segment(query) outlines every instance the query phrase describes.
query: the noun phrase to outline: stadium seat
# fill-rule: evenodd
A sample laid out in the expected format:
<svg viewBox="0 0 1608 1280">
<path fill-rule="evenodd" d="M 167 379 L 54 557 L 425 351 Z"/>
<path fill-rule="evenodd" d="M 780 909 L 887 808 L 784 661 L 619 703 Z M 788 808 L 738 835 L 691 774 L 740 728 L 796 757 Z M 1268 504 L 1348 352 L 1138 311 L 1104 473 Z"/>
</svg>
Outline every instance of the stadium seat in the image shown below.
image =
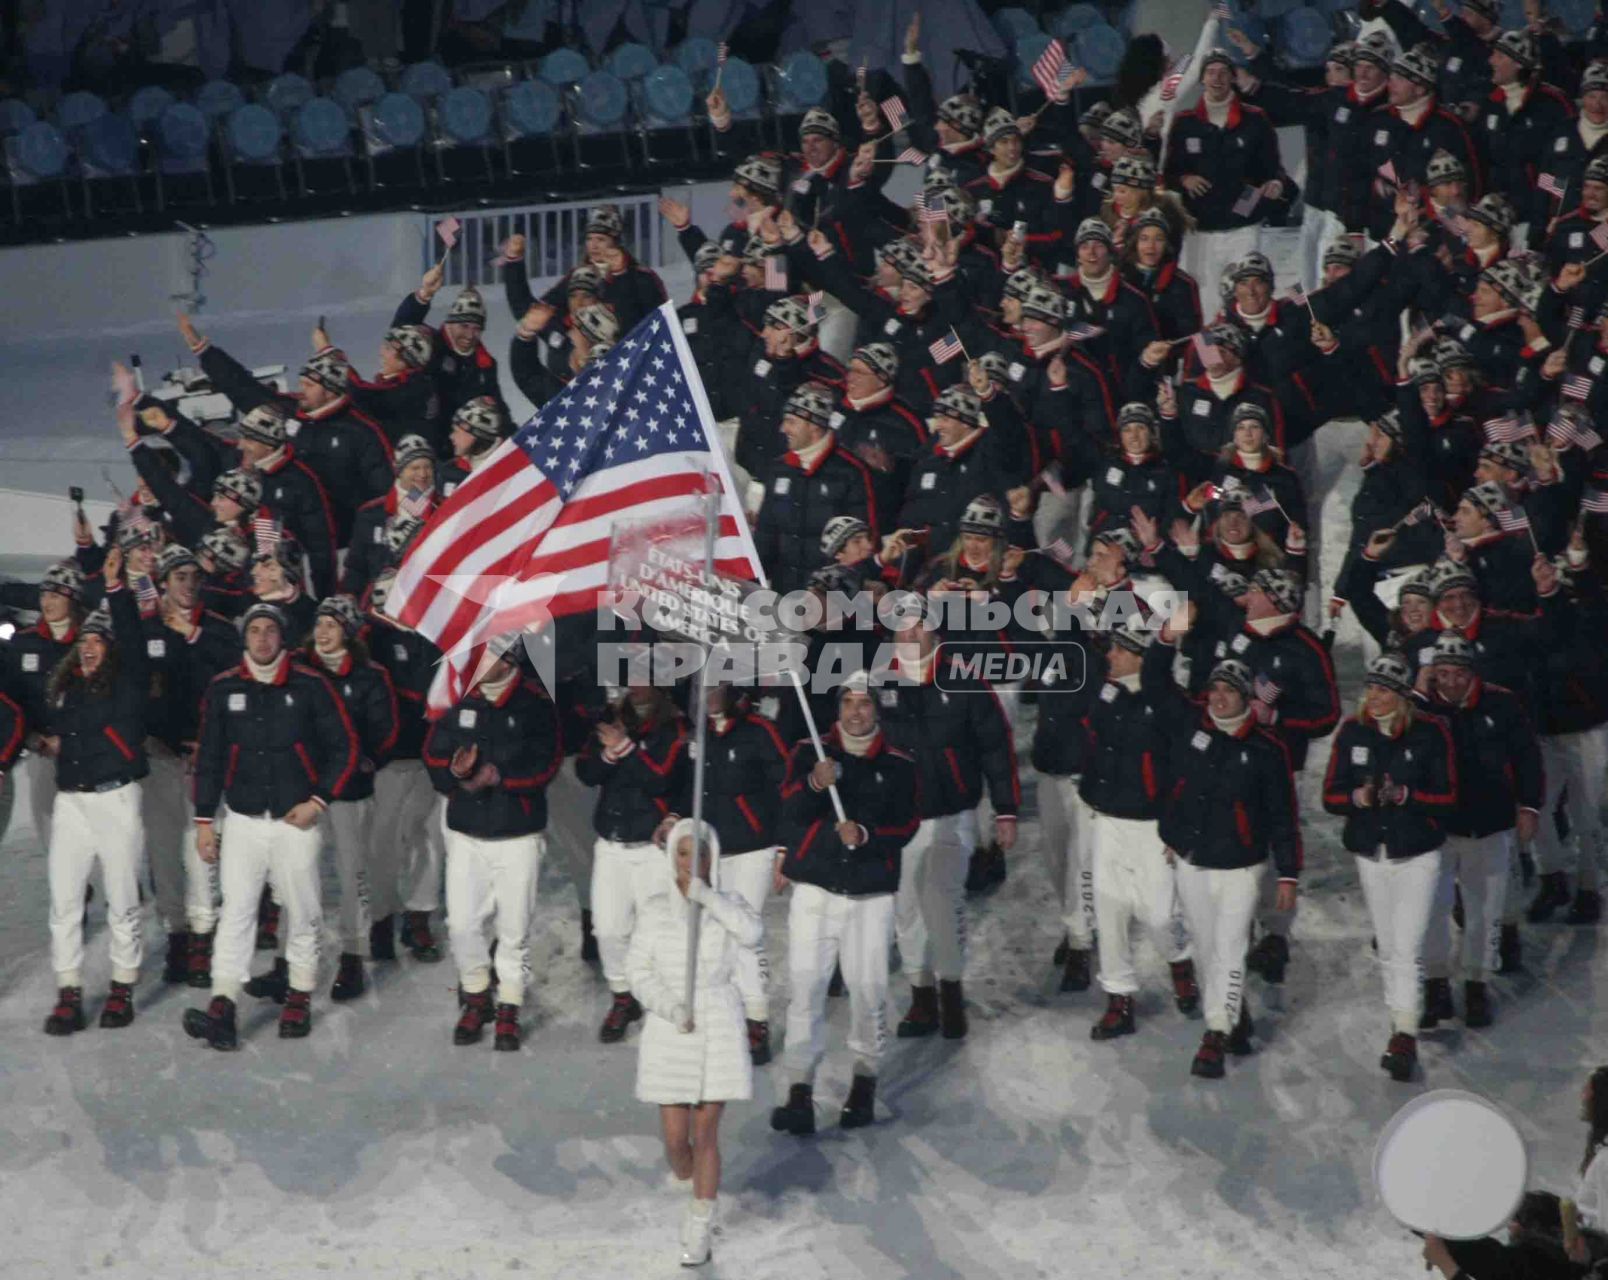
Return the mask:
<svg viewBox="0 0 1608 1280">
<path fill-rule="evenodd" d="M 651 165 L 698 159 L 696 136 L 693 126 L 695 97 L 691 77 L 679 66 L 668 64 L 657 68 L 633 87 L 639 135 L 645 160 Z"/>
<path fill-rule="evenodd" d="M 140 165 L 140 136 L 133 121 L 124 114 L 108 112 L 85 125 L 80 132 L 78 146 L 79 172 L 83 190 L 86 217 L 94 218 L 98 212 L 143 211 L 143 199 L 139 188 Z M 120 193 L 125 197 L 121 203 L 103 204 L 97 211 L 96 196 Z"/>
<path fill-rule="evenodd" d="M 402 92 L 389 92 L 377 101 L 360 108 L 359 115 L 371 190 L 394 185 L 409 179 L 408 185 L 424 185 L 423 149 L 426 133 L 425 111 L 414 98 Z"/>
<path fill-rule="evenodd" d="M 1301 6 L 1301 0 L 1257 0 L 1256 9 L 1259 17 L 1268 22 L 1274 22 Z"/>
<path fill-rule="evenodd" d="M 48 121 L 36 121 L 3 140 L 4 155 L 9 176 L 13 216 L 20 224 L 24 214 L 24 192 L 26 188 L 53 185 L 59 189 L 63 215 L 70 218 L 73 212 L 65 181 L 71 160 L 71 147 L 62 129 Z"/>
<path fill-rule="evenodd" d="M 469 176 L 464 170 L 466 164 L 471 165 L 489 182 L 494 176 L 491 157 L 494 141 L 494 111 L 491 96 L 478 88 L 459 86 L 448 91 L 438 101 L 435 116 L 436 131 L 431 146 L 438 176 L 444 183 Z M 464 157 L 464 163 L 454 164 L 454 157 Z"/>
<path fill-rule="evenodd" d="M 1028 88 L 1037 87 L 1032 75 L 1033 66 L 1051 43 L 1051 37 L 1041 32 L 1034 32 L 1016 39 L 1014 46 L 1016 77 L 1016 83 L 1021 87 Z"/>
<path fill-rule="evenodd" d="M 1280 47 L 1287 61 L 1293 66 L 1311 67 L 1321 65 L 1332 41 L 1331 30 L 1327 17 L 1316 8 L 1299 6 L 1284 15 L 1280 23 Z"/>
<path fill-rule="evenodd" d="M 36 121 L 36 115 L 26 102 L 19 99 L 8 99 L 0 102 L 0 136 L 7 136 L 19 132 Z"/>
<path fill-rule="evenodd" d="M 776 67 L 774 105 L 779 114 L 801 114 L 810 108 L 819 105 L 826 99 L 828 85 L 826 68 L 819 58 L 807 51 L 800 51 L 791 55 Z"/>
<path fill-rule="evenodd" d="M 1096 6 L 1086 3 L 1076 3 L 1069 6 L 1057 17 L 1049 28 L 1050 33 L 1065 39 L 1070 39 L 1080 32 L 1105 23 L 1105 18 Z"/>
<path fill-rule="evenodd" d="M 348 194 L 355 192 L 352 165 L 352 119 L 345 106 L 331 97 L 315 97 L 298 108 L 291 118 L 289 132 L 299 192 L 303 198 L 332 189 L 322 185 L 321 176 L 330 173 L 338 173 Z"/>
<path fill-rule="evenodd" d="M 623 163 L 629 169 L 631 161 L 625 132 L 629 111 L 629 92 L 624 82 L 606 70 L 588 73 L 571 94 L 570 117 L 574 126 L 571 133 L 575 166 L 581 170 L 613 164 L 616 147 Z"/>
<path fill-rule="evenodd" d="M 1120 32 L 1102 22 L 1082 28 L 1077 34 L 1074 47 L 1069 52 L 1069 56 L 1087 71 L 1093 84 L 1109 84 L 1114 80 L 1124 54 L 1127 42 Z"/>
<path fill-rule="evenodd" d="M 397 84 L 399 91 L 422 103 L 435 102 L 453 88 L 452 78 L 442 65 L 432 60 L 412 64 L 403 69 Z"/>
<path fill-rule="evenodd" d="M 337 102 L 355 119 L 359 108 L 379 100 L 385 93 L 385 85 L 378 73 L 367 66 L 349 68 L 336 77 L 329 95 Z"/>
<path fill-rule="evenodd" d="M 562 88 L 578 84 L 590 72 L 590 66 L 585 57 L 573 49 L 560 48 L 546 55 L 539 63 L 537 74 L 542 81 L 556 88 Z"/>
<path fill-rule="evenodd" d="M 124 113 L 139 131 L 144 132 L 175 100 L 173 95 L 165 88 L 153 84 L 137 89 L 129 98 Z"/>
<path fill-rule="evenodd" d="M 284 131 L 280 119 L 270 107 L 261 103 L 247 103 L 229 114 L 224 123 L 222 134 L 226 183 L 230 204 L 244 196 L 276 196 L 281 202 L 287 198 L 282 169 L 282 144 Z M 264 177 L 271 180 L 271 188 L 264 189 Z"/>
<path fill-rule="evenodd" d="M 658 67 L 657 60 L 649 49 L 640 43 L 628 42 L 618 46 L 609 55 L 606 61 L 606 69 L 613 75 L 629 84 L 643 79 Z"/>
<path fill-rule="evenodd" d="M 1569 34 L 1576 37 L 1584 36 L 1595 20 L 1596 6 L 1593 0 L 1553 0 L 1548 9 Z"/>
<path fill-rule="evenodd" d="M 195 104 L 208 119 L 221 119 L 246 102 L 246 96 L 239 86 L 224 80 L 212 80 L 204 84 L 196 95 Z"/>
<path fill-rule="evenodd" d="M 513 84 L 496 97 L 502 137 L 505 168 L 510 175 L 526 174 L 538 171 L 534 163 L 538 150 L 550 156 L 550 169 L 555 170 L 561 166 L 557 138 L 562 112 L 561 92 L 543 80 L 528 80 Z"/>
<path fill-rule="evenodd" d="M 999 9 L 990 18 L 995 29 L 1007 45 L 1013 46 L 1021 39 L 1031 35 L 1042 34 L 1038 22 L 1028 10 L 1016 7 Z"/>
<path fill-rule="evenodd" d="M 716 42 L 703 37 L 689 37 L 676 48 L 672 56 L 673 63 L 688 75 L 692 83 L 695 95 L 706 96 L 712 83 L 717 62 L 718 52 Z"/>
<path fill-rule="evenodd" d="M 157 207 L 164 210 L 171 203 L 183 202 L 192 190 L 209 206 L 214 201 L 209 152 L 213 128 L 205 109 L 198 105 L 176 102 L 167 107 L 155 123 L 151 136 Z"/>
<path fill-rule="evenodd" d="M 263 93 L 263 100 L 271 110 L 283 120 L 287 120 L 303 105 L 317 95 L 314 86 L 303 76 L 293 73 L 284 73 L 270 81 Z"/>
</svg>

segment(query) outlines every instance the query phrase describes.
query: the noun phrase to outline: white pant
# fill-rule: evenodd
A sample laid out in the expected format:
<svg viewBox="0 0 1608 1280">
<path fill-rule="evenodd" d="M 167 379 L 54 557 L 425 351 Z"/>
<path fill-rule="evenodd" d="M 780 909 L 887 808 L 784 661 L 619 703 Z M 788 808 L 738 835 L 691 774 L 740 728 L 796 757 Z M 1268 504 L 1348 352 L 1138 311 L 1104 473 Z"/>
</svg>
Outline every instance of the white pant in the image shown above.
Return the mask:
<svg viewBox="0 0 1608 1280">
<path fill-rule="evenodd" d="M 1390 1013 L 1393 1030 L 1416 1036 L 1422 1009 L 1422 961 L 1425 938 L 1433 908 L 1440 873 L 1441 853 L 1437 850 L 1399 860 L 1357 856 L 1356 861 L 1378 948 L 1378 960 L 1383 976 L 1385 1001 Z"/>
<path fill-rule="evenodd" d="M 1093 811 L 1091 846 L 1101 986 L 1110 995 L 1134 995 L 1139 989 L 1129 933 L 1135 919 L 1149 931 L 1156 950 L 1169 964 L 1187 959 L 1190 951 L 1176 924 L 1174 868 L 1168 863 L 1155 821 L 1121 819 Z"/>
<path fill-rule="evenodd" d="M 739 854 L 722 856 L 718 870 L 721 889 L 738 894 L 761 917 L 772 885 L 777 848 L 771 847 Z M 763 936 L 755 947 L 740 946 L 737 951 L 734 977 L 743 999 L 746 1018 L 756 1021 L 768 1021 L 768 962 Z"/>
<path fill-rule="evenodd" d="M 1095 913 L 1092 865 L 1087 844 L 1094 814 L 1078 793 L 1079 778 L 1042 775 L 1038 779 L 1038 802 L 1041 819 L 1041 836 L 1046 868 L 1062 908 L 1062 922 L 1067 937 L 1074 949 L 1087 950 L 1093 946 Z"/>
<path fill-rule="evenodd" d="M 594 835 L 590 818 L 595 804 L 595 793 L 577 779 L 573 756 L 556 773 L 547 790 L 548 824 L 545 834 L 546 856 L 565 868 L 575 888 L 580 910 L 591 911 L 591 890 Z"/>
<path fill-rule="evenodd" d="M 1599 886 L 1602 830 L 1600 810 L 1608 773 L 1608 725 L 1578 733 L 1544 736 L 1540 740 L 1546 779 L 1546 796 L 1539 822 L 1535 848 L 1538 869 L 1544 873 L 1575 870 L 1579 888 L 1593 890 Z M 1564 788 L 1568 790 L 1563 805 L 1576 851 L 1572 869 L 1570 851 L 1558 836 L 1553 814 Z"/>
<path fill-rule="evenodd" d="M 1181 860 L 1176 865 L 1176 888 L 1191 936 L 1207 1029 L 1228 1033 L 1236 1026 L 1244 999 L 1245 961 L 1252 920 L 1265 870 L 1264 865 L 1231 869 L 1202 869 Z"/>
<path fill-rule="evenodd" d="M 372 851 L 371 829 L 375 810 L 375 800 L 368 798 L 334 803 L 330 807 L 327 816 L 328 839 L 333 848 L 335 870 L 340 891 L 339 924 L 342 953 L 367 957 L 369 953 L 369 936 L 372 923 L 370 873 L 367 863 Z"/>
<path fill-rule="evenodd" d="M 626 958 L 636 919 L 637 904 L 654 870 L 655 861 L 667 855 L 651 842 L 624 843 L 598 838 L 594 847 L 591 893 L 594 931 L 604 975 L 612 993 L 621 994 L 630 990 Z"/>
<path fill-rule="evenodd" d="M 889 894 L 853 897 L 835 894 L 810 884 L 796 884 L 791 891 L 788 956 L 791 997 L 789 1002 L 784 1057 L 791 1083 L 811 1084 L 825 1051 L 827 990 L 835 967 L 840 965 L 851 1008 L 848 1045 L 855 1058 L 854 1073 L 875 1076 L 888 1039 L 887 999 L 889 982 L 888 955 L 893 932 L 894 896 Z"/>
<path fill-rule="evenodd" d="M 1517 861 L 1512 830 L 1478 838 L 1449 836 L 1443 846 L 1436 895 L 1424 941 L 1424 971 L 1428 978 L 1451 978 L 1455 967 L 1452 960 L 1451 919 L 1455 887 L 1460 885 L 1464 920 L 1461 951 L 1463 977 L 1467 981 L 1482 981 L 1496 966 L 1501 924 L 1511 866 Z"/>
<path fill-rule="evenodd" d="M 323 836 L 321 822 L 306 831 L 266 816 L 249 816 L 225 811 L 221 816 L 219 874 L 223 901 L 213 950 L 213 994 L 237 1000 L 249 973 L 256 938 L 258 903 L 264 884 L 271 879 L 274 899 L 282 908 L 280 932 L 292 989 L 311 992 L 316 984 L 322 921 L 318 858 Z"/>
<path fill-rule="evenodd" d="M 1195 231 L 1186 236 L 1180 252 L 1180 266 L 1197 281 L 1203 314 L 1208 322 L 1222 309 L 1220 284 L 1223 273 L 1230 263 L 1237 261 L 1257 249 L 1260 239 L 1260 227 L 1252 226 L 1225 231 L 1207 232 Z"/>
<path fill-rule="evenodd" d="M 904 972 L 912 986 L 931 987 L 935 979 L 960 981 L 964 974 L 967 924 L 964 888 L 970 857 L 976 843 L 976 812 L 969 810 L 953 815 L 923 820 L 903 851 L 900 882 L 895 901 L 895 924 Z"/>
<path fill-rule="evenodd" d="M 30 810 L 41 847 L 48 850 L 51 846 L 54 803 L 57 791 L 56 778 L 56 761 L 37 753 L 29 753 L 20 767 L 24 770 Z"/>
<path fill-rule="evenodd" d="M 369 889 L 371 896 L 371 915 L 375 920 L 388 918 L 401 910 L 432 911 L 439 907 L 445 850 L 438 800 L 421 760 L 392 760 L 375 775 L 374 814 L 370 829 Z"/>
<path fill-rule="evenodd" d="M 52 966 L 59 986 L 82 986 L 84 892 L 97 858 L 100 862 L 107 904 L 112 981 L 136 982 L 143 954 L 139 881 L 144 842 L 139 782 L 101 793 L 58 792 L 55 798 L 48 862 Z"/>
<path fill-rule="evenodd" d="M 184 761 L 158 744 L 148 748 L 149 775 L 143 782 L 143 814 L 150 870 L 155 890 L 158 913 L 170 933 L 184 929 L 203 934 L 214 931 L 218 913 L 218 873 L 216 865 L 203 862 L 198 855 L 191 792 L 192 777 Z"/>
<path fill-rule="evenodd" d="M 495 917 L 498 981 L 496 1003 L 519 1005 L 530 979 L 529 936 L 544 838 L 534 835 L 500 839 L 482 839 L 449 830 L 445 834 L 447 853 L 446 877 L 447 927 L 463 991 L 473 994 L 488 990 L 491 958 L 487 943 L 488 923 Z"/>
</svg>

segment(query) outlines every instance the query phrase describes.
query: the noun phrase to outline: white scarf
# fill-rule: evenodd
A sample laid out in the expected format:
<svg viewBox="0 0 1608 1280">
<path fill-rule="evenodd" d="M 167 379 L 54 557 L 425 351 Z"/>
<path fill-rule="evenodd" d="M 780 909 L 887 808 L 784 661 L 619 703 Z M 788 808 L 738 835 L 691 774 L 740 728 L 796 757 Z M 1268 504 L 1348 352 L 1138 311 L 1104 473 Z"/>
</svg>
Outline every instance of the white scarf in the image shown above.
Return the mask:
<svg viewBox="0 0 1608 1280">
<path fill-rule="evenodd" d="M 283 665 L 288 661 L 288 656 L 282 651 L 271 663 L 259 664 L 249 654 L 245 654 L 245 664 L 253 679 L 260 683 L 271 684 L 276 682 L 283 669 Z"/>
<path fill-rule="evenodd" d="M 1421 119 L 1427 114 L 1431 106 L 1431 97 L 1426 94 L 1412 102 L 1403 105 L 1397 108 L 1399 116 L 1410 125 L 1416 127 Z"/>
<path fill-rule="evenodd" d="M 1259 635 L 1264 636 L 1270 635 L 1288 624 L 1296 617 L 1296 613 L 1290 612 L 1254 620 L 1247 620 L 1246 627 Z"/>
<path fill-rule="evenodd" d="M 1522 81 L 1515 81 L 1499 87 L 1504 97 L 1504 105 L 1509 115 L 1515 114 L 1522 105 L 1526 97 L 1527 85 Z"/>
<path fill-rule="evenodd" d="M 869 734 L 862 736 L 852 735 L 840 725 L 838 729 L 840 743 L 848 754 L 858 757 L 864 757 L 877 738 L 880 730 L 875 727 Z"/>
<path fill-rule="evenodd" d="M 321 664 L 332 673 L 338 672 L 339 668 L 344 664 L 347 654 L 345 649 L 336 650 L 333 654 L 328 654 L 315 648 L 315 653 Z"/>
<path fill-rule="evenodd" d="M 495 703 L 499 702 L 503 696 L 518 677 L 518 668 L 511 668 L 501 677 L 495 680 L 489 677 L 482 680 L 479 686 L 479 691 L 488 702 Z"/>
<path fill-rule="evenodd" d="M 1080 284 L 1087 294 L 1092 298 L 1097 300 L 1103 298 L 1110 284 L 1115 271 L 1113 267 L 1108 267 L 1104 273 L 1097 277 L 1084 273 L 1080 275 Z"/>
<path fill-rule="evenodd" d="M 1215 727 L 1222 732 L 1231 735 L 1237 734 L 1249 717 L 1249 710 L 1247 706 L 1238 716 L 1224 718 L 1208 713 Z"/>
<path fill-rule="evenodd" d="M 1218 103 L 1203 95 L 1202 100 L 1209 122 L 1219 128 L 1225 128 L 1233 101 L 1233 96 L 1229 95 L 1222 102 Z"/>
<path fill-rule="evenodd" d="M 73 619 L 69 616 L 57 621 L 46 621 L 46 625 L 50 632 L 52 638 L 58 641 L 64 640 L 73 627 Z"/>
<path fill-rule="evenodd" d="M 1225 400 L 1238 391 L 1241 369 L 1236 369 L 1231 373 L 1224 375 L 1208 374 L 1208 382 L 1215 397 L 1219 400 Z"/>
<path fill-rule="evenodd" d="M 829 432 L 815 443 L 793 451 L 801 466 L 807 471 L 822 457 L 830 446 L 833 438 Z"/>
<path fill-rule="evenodd" d="M 1121 687 L 1129 693 L 1139 693 L 1141 682 L 1141 674 L 1136 672 L 1125 676 L 1111 678 L 1111 682 Z"/>
<path fill-rule="evenodd" d="M 1608 134 L 1608 119 L 1601 125 L 1592 124 L 1582 113 L 1578 121 L 1578 133 L 1585 148 L 1589 151 L 1594 150 L 1603 137 Z"/>
</svg>

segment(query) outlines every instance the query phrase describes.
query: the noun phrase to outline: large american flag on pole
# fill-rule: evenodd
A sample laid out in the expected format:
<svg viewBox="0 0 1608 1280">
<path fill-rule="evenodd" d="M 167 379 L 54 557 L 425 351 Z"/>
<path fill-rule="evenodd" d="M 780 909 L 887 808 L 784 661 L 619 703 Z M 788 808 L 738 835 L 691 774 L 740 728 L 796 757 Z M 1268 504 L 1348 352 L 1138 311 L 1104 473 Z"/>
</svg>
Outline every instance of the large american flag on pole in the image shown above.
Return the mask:
<svg viewBox="0 0 1608 1280">
<path fill-rule="evenodd" d="M 716 431 L 709 404 L 671 302 L 647 316 L 604 357 L 588 367 L 486 459 L 442 506 L 402 561 L 385 612 L 433 641 L 445 654 L 429 696 L 430 713 L 439 714 L 466 694 L 481 673 L 488 641 L 594 608 L 608 583 L 610 541 L 615 522 L 680 514 L 715 482 L 722 490 L 715 555 L 717 572 L 762 580 L 758 558 Z"/>
</svg>

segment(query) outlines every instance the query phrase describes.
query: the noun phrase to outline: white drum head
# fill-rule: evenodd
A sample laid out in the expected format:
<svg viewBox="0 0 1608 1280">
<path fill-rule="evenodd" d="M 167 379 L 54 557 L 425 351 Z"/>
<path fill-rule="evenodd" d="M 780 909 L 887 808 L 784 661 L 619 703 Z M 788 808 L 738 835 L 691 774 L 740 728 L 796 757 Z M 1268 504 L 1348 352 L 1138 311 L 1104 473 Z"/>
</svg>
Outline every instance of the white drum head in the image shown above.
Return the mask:
<svg viewBox="0 0 1608 1280">
<path fill-rule="evenodd" d="M 1382 1201 L 1396 1220 L 1413 1230 L 1455 1240 L 1482 1238 L 1505 1227 L 1520 1202 L 1527 1182 L 1528 1162 L 1522 1137 L 1510 1118 L 1488 1099 L 1464 1091 L 1446 1089 L 1429 1092 L 1410 1101 L 1387 1123 L 1376 1144 L 1373 1176 Z"/>
</svg>

